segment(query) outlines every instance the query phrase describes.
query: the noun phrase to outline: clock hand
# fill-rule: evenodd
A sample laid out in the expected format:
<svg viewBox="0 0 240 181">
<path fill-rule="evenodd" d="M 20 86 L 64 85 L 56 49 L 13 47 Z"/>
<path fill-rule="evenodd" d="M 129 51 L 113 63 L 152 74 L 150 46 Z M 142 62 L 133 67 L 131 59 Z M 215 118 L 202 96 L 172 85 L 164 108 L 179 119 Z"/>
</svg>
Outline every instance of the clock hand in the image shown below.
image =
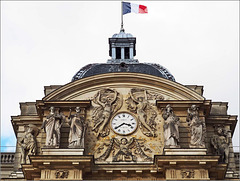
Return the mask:
<svg viewBox="0 0 240 181">
<path fill-rule="evenodd" d="M 126 124 L 127 123 L 124 123 L 120 124 L 120 125 L 115 127 L 114 129 L 116 129 Z"/>
<path fill-rule="evenodd" d="M 125 125 L 129 126 L 133 126 L 130 124 L 125 123 Z"/>
</svg>

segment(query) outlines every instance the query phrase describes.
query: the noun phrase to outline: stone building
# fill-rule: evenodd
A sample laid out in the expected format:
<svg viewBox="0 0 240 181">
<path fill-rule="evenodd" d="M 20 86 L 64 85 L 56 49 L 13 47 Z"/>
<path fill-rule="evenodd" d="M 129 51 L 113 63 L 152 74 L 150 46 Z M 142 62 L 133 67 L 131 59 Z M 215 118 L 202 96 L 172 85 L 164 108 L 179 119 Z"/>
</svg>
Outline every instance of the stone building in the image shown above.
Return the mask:
<svg viewBox="0 0 240 181">
<path fill-rule="evenodd" d="M 45 97 L 35 102 L 20 103 L 21 115 L 12 116 L 12 124 L 17 138 L 16 153 L 4 153 L 1 157 L 2 180 L 114 180 L 224 180 L 239 179 L 238 164 L 240 154 L 234 154 L 232 144 L 232 137 L 237 121 L 237 116 L 227 115 L 227 102 L 214 102 L 203 97 L 203 87 L 195 85 L 183 85 L 175 81 L 174 76 L 163 66 L 153 63 L 141 63 L 133 57 L 136 55 L 136 38 L 122 30 L 118 34 L 114 34 L 109 40 L 109 54 L 111 58 L 106 63 L 96 64 L 89 64 L 80 69 L 73 77 L 71 82 L 65 85 L 45 86 Z"/>
</svg>

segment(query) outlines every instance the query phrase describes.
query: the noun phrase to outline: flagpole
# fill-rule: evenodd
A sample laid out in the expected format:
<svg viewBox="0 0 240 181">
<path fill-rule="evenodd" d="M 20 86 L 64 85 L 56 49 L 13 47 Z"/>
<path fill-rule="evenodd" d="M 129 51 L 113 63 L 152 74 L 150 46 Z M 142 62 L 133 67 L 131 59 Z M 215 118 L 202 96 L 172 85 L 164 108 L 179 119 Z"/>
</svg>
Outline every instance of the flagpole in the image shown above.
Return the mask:
<svg viewBox="0 0 240 181">
<path fill-rule="evenodd" d="M 119 31 L 124 31 L 123 26 L 123 0 L 121 2 L 121 30 Z"/>
</svg>

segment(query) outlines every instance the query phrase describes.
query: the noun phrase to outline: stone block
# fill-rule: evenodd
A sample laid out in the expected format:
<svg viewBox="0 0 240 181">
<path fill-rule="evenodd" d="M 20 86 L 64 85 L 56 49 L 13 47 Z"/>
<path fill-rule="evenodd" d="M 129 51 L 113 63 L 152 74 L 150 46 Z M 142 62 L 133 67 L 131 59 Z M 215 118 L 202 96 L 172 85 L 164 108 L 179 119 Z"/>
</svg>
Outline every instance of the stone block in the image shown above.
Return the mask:
<svg viewBox="0 0 240 181">
<path fill-rule="evenodd" d="M 164 155 L 206 155 L 207 151 L 207 149 L 187 149 L 171 148 L 164 148 Z"/>
<path fill-rule="evenodd" d="M 42 154 L 45 155 L 83 155 L 84 151 L 84 149 L 59 149 L 51 148 L 53 149 L 49 148 L 42 148 Z"/>
</svg>

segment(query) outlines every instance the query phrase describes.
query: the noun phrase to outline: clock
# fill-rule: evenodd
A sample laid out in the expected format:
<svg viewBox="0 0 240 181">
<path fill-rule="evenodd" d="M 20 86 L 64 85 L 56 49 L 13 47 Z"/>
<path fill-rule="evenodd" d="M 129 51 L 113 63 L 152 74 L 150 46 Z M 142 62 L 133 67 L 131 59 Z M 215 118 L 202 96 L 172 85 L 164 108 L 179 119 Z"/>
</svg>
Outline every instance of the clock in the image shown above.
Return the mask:
<svg viewBox="0 0 240 181">
<path fill-rule="evenodd" d="M 133 133 L 137 128 L 137 122 L 135 117 L 128 113 L 124 112 L 123 112 L 115 115 L 111 121 L 111 126 L 114 132 L 121 135 L 127 135 Z"/>
</svg>

